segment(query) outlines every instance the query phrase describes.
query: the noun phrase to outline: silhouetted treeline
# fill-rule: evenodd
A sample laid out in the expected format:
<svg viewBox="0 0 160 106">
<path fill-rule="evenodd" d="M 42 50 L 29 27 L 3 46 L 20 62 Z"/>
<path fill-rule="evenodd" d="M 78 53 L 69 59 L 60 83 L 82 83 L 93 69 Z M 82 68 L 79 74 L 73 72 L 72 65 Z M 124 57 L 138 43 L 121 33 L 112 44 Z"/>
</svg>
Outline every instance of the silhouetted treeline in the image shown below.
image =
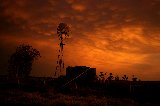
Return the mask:
<svg viewBox="0 0 160 106">
<path fill-rule="evenodd" d="M 39 58 L 40 56 L 41 58 L 40 53 L 40 52 L 31 46 L 29 45 L 21 44 L 23 45 L 19 45 L 16 49 L 16 50 L 10 57 L 8 63 L 9 61 L 8 72 L 9 78 L 13 79 L 17 79 L 18 83 L 19 81 L 20 78 L 24 78 L 28 77 L 32 69 L 32 65 L 34 61 L 35 60 Z"/>
</svg>

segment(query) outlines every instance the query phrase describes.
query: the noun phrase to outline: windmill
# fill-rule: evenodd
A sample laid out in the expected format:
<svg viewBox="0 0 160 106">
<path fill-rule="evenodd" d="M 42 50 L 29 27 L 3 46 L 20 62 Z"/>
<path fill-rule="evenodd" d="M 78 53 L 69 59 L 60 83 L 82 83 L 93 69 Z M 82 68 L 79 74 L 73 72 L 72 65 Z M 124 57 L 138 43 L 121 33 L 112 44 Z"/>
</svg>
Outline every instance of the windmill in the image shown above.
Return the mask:
<svg viewBox="0 0 160 106">
<path fill-rule="evenodd" d="M 59 44 L 58 44 L 60 48 L 59 48 L 58 52 L 58 56 L 56 68 L 55 76 L 57 76 L 57 74 L 58 70 L 61 74 L 62 70 L 64 70 L 64 64 L 65 66 L 63 56 L 64 50 L 63 52 L 64 47 L 65 43 L 64 45 L 64 40 L 69 37 L 69 31 L 70 33 L 69 26 L 68 25 L 64 23 L 60 23 L 57 28 L 57 33 L 59 40 Z"/>
</svg>

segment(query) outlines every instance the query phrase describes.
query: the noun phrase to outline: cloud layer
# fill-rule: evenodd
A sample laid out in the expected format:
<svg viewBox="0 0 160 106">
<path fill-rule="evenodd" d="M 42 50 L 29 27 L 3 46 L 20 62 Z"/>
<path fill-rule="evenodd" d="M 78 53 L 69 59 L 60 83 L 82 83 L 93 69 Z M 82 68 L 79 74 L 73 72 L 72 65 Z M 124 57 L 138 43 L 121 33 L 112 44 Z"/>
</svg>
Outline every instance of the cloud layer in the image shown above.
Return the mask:
<svg viewBox="0 0 160 106">
<path fill-rule="evenodd" d="M 55 1 L 51 0 L 12 0 L 8 1 L 4 0 L 1 0 L 0 9 L 0 33 L 1 45 L 0 49 L 4 52 L 0 54 L 3 58 L 0 67 L 5 70 L 6 65 L 10 53 L 14 51 L 14 48 L 18 45 L 22 43 L 28 43 L 32 45 L 42 52 L 42 56 L 41 60 L 34 65 L 33 71 L 32 75 L 45 76 L 52 76 L 54 73 L 56 61 L 58 51 L 58 39 L 56 33 L 57 26 L 61 22 L 65 22 L 71 27 L 71 31 L 70 38 L 66 40 L 65 53 L 65 59 L 66 65 L 87 65 L 92 67 L 96 67 L 98 72 L 101 71 L 113 72 L 113 74 L 128 74 L 131 76 L 134 74 L 141 78 L 143 80 L 160 80 L 160 69 L 159 65 L 160 61 L 160 20 L 160 0 L 82 0 L 59 0 Z"/>
</svg>

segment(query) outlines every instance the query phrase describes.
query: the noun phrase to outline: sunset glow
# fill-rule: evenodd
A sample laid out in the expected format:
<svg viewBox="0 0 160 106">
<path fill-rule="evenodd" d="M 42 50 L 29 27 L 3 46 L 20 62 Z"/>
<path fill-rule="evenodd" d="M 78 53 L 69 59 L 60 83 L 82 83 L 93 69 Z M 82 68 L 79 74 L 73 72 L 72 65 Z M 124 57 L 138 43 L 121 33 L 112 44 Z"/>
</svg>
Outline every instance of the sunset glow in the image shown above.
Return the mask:
<svg viewBox="0 0 160 106">
<path fill-rule="evenodd" d="M 24 43 L 30 44 L 34 47 L 40 51 L 42 57 L 39 61 L 35 62 L 33 66 L 32 75 L 37 76 L 49 76 L 53 77 L 55 71 L 57 55 L 58 51 L 58 37 L 56 32 L 58 24 L 61 22 L 65 22 L 70 26 L 71 30 L 70 36 L 65 42 L 64 52 L 64 56 L 65 66 L 88 66 L 97 68 L 97 75 L 101 70 L 108 73 L 112 72 L 114 76 L 115 74 L 120 76 L 127 74 L 131 78 L 133 74 L 142 80 L 160 80 L 160 20 L 160 0 L 33 0 L 21 0 L 11 1 L 1 0 L 0 7 L 0 23 L 1 56 L 0 54 L 2 60 L 0 64 L 0 68 L 4 70 L 0 73 L 5 74 L 7 69 L 7 62 L 9 57 L 14 50 L 17 45 Z"/>
</svg>

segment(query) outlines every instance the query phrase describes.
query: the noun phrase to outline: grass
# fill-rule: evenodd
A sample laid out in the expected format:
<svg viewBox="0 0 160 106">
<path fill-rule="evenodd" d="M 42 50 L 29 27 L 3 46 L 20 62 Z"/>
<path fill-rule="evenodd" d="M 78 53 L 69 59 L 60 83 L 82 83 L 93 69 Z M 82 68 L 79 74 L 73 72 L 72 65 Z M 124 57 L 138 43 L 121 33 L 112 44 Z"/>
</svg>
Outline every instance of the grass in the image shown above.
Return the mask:
<svg viewBox="0 0 160 106">
<path fill-rule="evenodd" d="M 29 91 L 31 90 L 26 90 L 27 88 L 24 89 L 20 88 L 12 87 L 14 88 L 10 88 L 4 89 L 5 88 L 0 89 L 0 105 L 28 105 L 26 106 L 34 105 L 43 106 L 41 105 L 50 106 L 159 106 L 159 104 L 153 103 L 141 103 L 133 100 L 133 99 L 122 97 L 114 97 L 103 95 L 102 90 L 100 94 L 100 92 L 96 92 L 89 89 L 80 89 L 80 91 L 76 91 L 72 90 L 72 92 L 65 93 L 65 94 L 59 91 L 54 90 L 53 87 L 49 87 L 46 91 L 37 90 Z M 94 94 L 96 93 L 97 95 Z"/>
<path fill-rule="evenodd" d="M 4 105 L 34 105 L 57 106 L 136 106 L 140 105 L 136 102 L 130 99 L 122 98 L 118 98 L 104 97 L 100 97 L 92 95 L 88 96 L 83 96 L 67 95 L 60 93 L 56 92 L 53 90 L 48 91 L 48 92 L 43 93 L 36 91 L 38 92 L 29 92 L 21 90 L 15 89 L 6 90 L 2 89 L 4 90 L 0 90 L 0 103 Z"/>
</svg>

